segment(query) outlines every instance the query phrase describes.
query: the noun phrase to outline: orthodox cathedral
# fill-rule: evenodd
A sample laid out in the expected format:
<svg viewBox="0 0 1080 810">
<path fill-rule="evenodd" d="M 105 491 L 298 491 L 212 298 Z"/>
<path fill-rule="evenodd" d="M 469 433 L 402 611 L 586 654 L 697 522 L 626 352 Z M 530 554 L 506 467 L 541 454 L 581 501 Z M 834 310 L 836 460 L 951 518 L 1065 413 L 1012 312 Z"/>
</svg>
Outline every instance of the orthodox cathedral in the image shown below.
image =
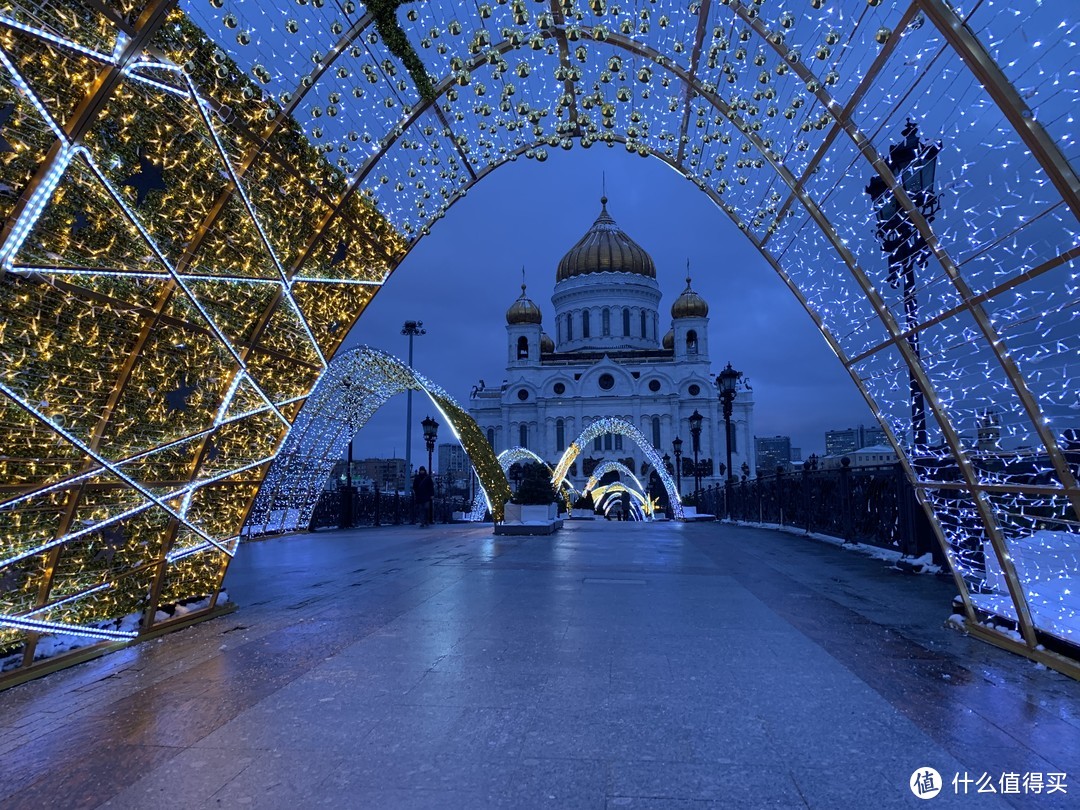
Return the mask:
<svg viewBox="0 0 1080 810">
<path fill-rule="evenodd" d="M 661 334 L 660 293 L 654 261 L 648 253 L 620 229 L 607 210 L 605 196 L 599 218 L 559 262 L 552 300 L 556 314 L 553 333 L 544 330 L 540 308 L 526 296 L 526 286 L 507 312 L 507 362 L 504 382 L 499 387 L 475 386 L 470 396 L 469 409 L 496 452 L 519 446 L 530 449 L 554 466 L 566 447 L 596 419 L 615 416 L 634 424 L 661 455 L 673 456 L 673 439 L 682 438 L 682 493 L 693 491 L 693 447 L 689 419 L 696 410 L 703 418 L 699 457 L 705 486 L 723 482 L 726 455 L 724 419 L 709 355 L 707 302 L 688 285 L 672 304 L 670 328 Z M 579 490 L 597 464 L 606 460 L 622 462 L 647 484 L 651 469 L 639 447 L 626 436 L 606 434 L 587 444 L 568 475 Z M 753 394 L 746 382 L 740 379 L 732 413 L 732 467 L 738 476 L 744 462 L 754 471 Z"/>
</svg>

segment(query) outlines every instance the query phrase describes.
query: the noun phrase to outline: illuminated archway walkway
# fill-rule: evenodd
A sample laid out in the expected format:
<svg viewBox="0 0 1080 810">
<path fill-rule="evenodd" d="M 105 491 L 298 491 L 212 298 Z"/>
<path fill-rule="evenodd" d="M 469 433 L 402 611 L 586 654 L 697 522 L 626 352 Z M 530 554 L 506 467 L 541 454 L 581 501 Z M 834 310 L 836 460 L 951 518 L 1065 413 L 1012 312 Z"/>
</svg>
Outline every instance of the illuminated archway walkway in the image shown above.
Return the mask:
<svg viewBox="0 0 1080 810">
<path fill-rule="evenodd" d="M 1075 280 L 1080 186 L 1072 163 L 1080 154 L 1073 114 L 1080 98 L 1075 39 L 1057 4 L 968 3 L 961 15 L 945 0 L 742 0 L 453 3 L 270 3 L 265 0 L 128 0 L 107 4 L 69 0 L 0 13 L 0 340 L 4 352 L 0 390 L 0 650 L 32 662 L 39 639 L 65 634 L 113 641 L 167 627 L 171 608 L 184 601 L 211 612 L 247 513 L 295 417 L 357 316 L 419 238 L 474 184 L 508 161 L 547 158 L 548 149 L 616 145 L 662 160 L 701 189 L 745 234 L 804 306 L 895 444 L 948 554 L 970 632 L 1053 666 L 1077 668 L 1050 653 L 1080 611 L 1077 381 L 1080 369 Z M 941 142 L 935 190 L 941 210 L 908 193 L 885 159 L 911 119 L 928 143 Z M 894 211 L 928 247 L 909 272 L 889 278 L 865 188 L 880 185 L 879 212 Z M 915 453 L 911 388 L 925 395 L 927 447 Z M 1012 621 L 1017 632 L 1001 632 L 988 612 Z M 991 424 L 980 450 L 971 441 Z"/>
<path fill-rule="evenodd" d="M 939 618 L 954 592 L 949 581 L 890 572 L 879 561 L 793 535 L 712 524 L 572 522 L 550 538 L 500 538 L 470 526 L 371 529 L 272 539 L 245 547 L 225 582 L 241 610 L 227 618 L 0 693 L 1 806 L 67 807 L 74 796 L 88 806 L 213 808 L 256 807 L 494 808 L 679 806 L 853 808 L 914 807 L 907 781 L 916 768 L 933 767 L 949 782 L 940 806 L 1009 807 L 996 796 L 951 797 L 954 774 L 1042 773 L 1066 773 L 1067 794 L 1014 795 L 1017 805 L 1057 810 L 1075 806 L 1075 763 L 1080 761 L 1080 684 L 945 628 Z"/>
<path fill-rule="evenodd" d="M 336 357 L 306 402 L 268 474 L 248 518 L 244 533 L 265 534 L 306 528 L 334 465 L 340 461 L 351 439 L 364 428 L 370 418 L 393 397 L 410 389 L 426 394 L 454 438 L 462 445 L 481 484 L 476 499 L 501 521 L 503 505 L 511 494 L 499 461 L 477 425 L 461 405 L 443 389 L 387 353 L 363 345 Z"/>
</svg>

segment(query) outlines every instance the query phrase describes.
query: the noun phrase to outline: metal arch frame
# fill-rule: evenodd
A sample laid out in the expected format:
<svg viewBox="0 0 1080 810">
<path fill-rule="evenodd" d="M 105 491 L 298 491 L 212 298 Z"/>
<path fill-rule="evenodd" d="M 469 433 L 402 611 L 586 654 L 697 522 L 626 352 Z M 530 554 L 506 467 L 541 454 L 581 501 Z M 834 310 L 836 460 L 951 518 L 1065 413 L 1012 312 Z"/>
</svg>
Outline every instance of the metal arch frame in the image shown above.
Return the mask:
<svg viewBox="0 0 1080 810">
<path fill-rule="evenodd" d="M 597 436 L 607 432 L 617 433 L 629 438 L 636 443 L 646 457 L 656 470 L 666 490 L 675 519 L 682 520 L 684 516 L 681 499 L 674 482 L 656 451 L 641 432 L 631 423 L 623 419 L 611 417 L 595 421 L 584 429 L 573 442 L 568 445 L 555 469 L 553 477 L 556 487 L 561 486 L 570 466 L 582 452 L 582 447 Z"/>
<path fill-rule="evenodd" d="M 944 20 L 951 11 L 941 0 L 914 0 L 914 1 L 911 7 L 918 5 L 925 9 L 934 8 L 942 15 Z M 977 496 L 977 492 L 983 492 L 990 491 L 991 487 L 984 485 L 977 484 L 973 485 L 972 481 L 965 481 L 964 488 L 976 495 L 976 500 L 979 505 L 980 511 L 984 516 L 987 506 Z M 968 48 L 971 52 L 971 43 L 964 43 L 964 37 L 969 37 L 973 41 L 975 46 L 978 46 L 978 42 L 976 38 L 963 28 L 961 23 L 956 30 L 952 32 L 952 36 L 958 38 L 961 42 L 961 46 Z M 898 336 L 894 329 L 889 328 L 890 338 L 883 346 L 892 345 L 897 345 L 902 347 L 902 344 L 906 342 L 901 339 L 898 339 Z M 1031 129 L 1024 124 L 1024 128 L 1018 127 L 1018 132 L 1020 132 L 1021 138 L 1027 143 L 1029 138 L 1037 136 L 1038 132 L 1036 131 L 1033 136 Z M 764 256 L 765 254 L 762 245 L 765 240 L 757 240 L 754 234 L 744 224 L 740 226 L 755 243 L 759 248 Z M 804 307 L 808 309 L 813 317 L 815 318 L 815 322 L 819 324 L 819 329 L 826 335 L 826 339 L 829 340 L 829 334 L 824 326 L 816 316 L 805 302 L 805 299 L 800 298 L 804 303 Z M 792 194 L 789 200 L 793 200 L 799 198 L 801 202 L 804 195 L 799 193 L 799 189 L 805 181 L 805 177 L 796 182 L 799 184 L 796 188 L 796 193 Z M 828 225 L 828 220 L 822 216 L 824 223 L 814 216 L 816 224 L 826 232 L 826 236 L 829 236 L 829 232 L 826 228 Z M 867 300 L 870 300 L 871 304 L 878 312 L 878 316 L 885 320 L 881 313 L 880 305 L 882 302 L 873 300 L 869 295 Z M 854 378 L 856 376 L 852 370 L 852 363 L 856 361 L 844 361 L 844 357 L 841 352 L 837 352 Z M 1006 92 L 1012 91 L 1012 87 L 1004 77 L 1000 77 L 1003 79 L 1003 85 L 1000 89 Z M 848 256 L 841 254 L 841 258 L 851 267 L 853 273 L 857 271 L 857 266 L 853 266 L 848 260 Z M 896 193 L 897 199 L 903 204 L 906 196 L 901 190 L 897 190 Z M 737 219 L 736 215 L 725 207 L 722 202 L 717 202 L 733 219 Z M 1073 490 L 1067 489 L 1063 491 L 1057 491 L 1061 494 L 1066 494 L 1073 498 L 1075 488 L 1074 486 Z M 1009 110 L 1002 107 L 1002 103 L 995 98 L 995 104 L 996 102 L 1001 110 L 1008 116 L 1010 115 Z M 961 593 L 965 596 L 965 603 L 969 609 L 969 619 L 970 617 L 970 603 L 966 598 L 966 589 L 961 589 Z M 904 353 L 901 347 L 901 353 L 904 357 L 907 364 L 910 365 L 912 361 L 911 357 Z M 964 61 L 969 64 L 969 67 L 978 79 L 978 74 L 975 69 L 970 67 L 970 59 L 965 59 Z M 685 167 L 681 165 L 676 167 L 684 174 L 688 174 Z M 864 150 L 861 149 L 861 151 L 867 159 L 871 159 L 871 155 Z M 939 419 L 939 424 L 942 424 L 942 430 L 948 430 L 947 426 L 949 422 L 941 423 Z M 961 47 L 955 44 L 952 46 L 957 52 L 962 53 Z M 1003 363 L 1008 358 L 999 352 L 999 358 Z M 990 67 L 997 67 L 987 55 L 987 59 Z M 1005 491 L 1010 491 L 1014 492 L 1019 490 L 1015 487 L 1007 487 Z M 400 263 L 400 258 L 396 262 L 391 260 L 392 269 Z M 1030 649 L 1026 649 L 1025 654 L 1035 657 Z M 1018 376 L 1020 374 L 1014 365 L 1011 370 Z M 963 467 L 964 460 L 962 456 L 958 456 L 958 460 Z M 923 225 L 932 236 L 932 232 L 927 225 L 923 221 Z M 895 178 L 892 178 L 892 186 L 895 190 L 896 188 Z M 974 53 L 977 58 L 978 55 L 978 51 L 982 49 L 980 45 Z M 966 306 L 962 306 L 956 309 L 959 311 L 969 308 Z M 936 19 L 935 18 L 935 23 L 941 27 L 943 23 Z M 1014 112 L 1019 113 L 1022 120 L 1023 116 L 1018 107 Z M 838 132 L 840 127 L 834 125 L 833 131 Z M 713 198 L 715 202 L 719 199 L 710 193 L 709 196 Z M 998 351 L 998 347 L 993 344 L 993 341 L 990 341 L 992 346 L 994 346 L 995 351 Z M 1001 555 L 1001 549 L 995 546 L 995 550 Z M 859 385 L 860 390 L 864 391 L 864 397 L 866 394 L 864 387 Z M 609 41 L 618 39 L 618 37 L 614 36 L 609 38 Z M 655 150 L 649 147 L 649 152 L 655 154 Z M 1008 376 L 1010 373 L 1010 368 L 1006 367 L 1006 372 Z M 694 181 L 700 186 L 704 185 L 700 181 Z M 895 442 L 895 438 L 890 433 L 890 439 Z M 1053 177 L 1053 172 L 1048 172 L 1048 176 Z M 1075 206 L 1071 206 L 1075 214 L 1076 210 Z M 1010 374 L 1010 382 L 1016 382 L 1012 378 Z M 1035 421 L 1036 428 L 1038 428 L 1039 422 Z M 859 279 L 861 285 L 863 279 L 858 277 L 858 273 L 857 277 Z M 947 18 L 945 27 L 949 27 Z M 1074 188 L 1075 184 L 1071 184 L 1069 188 Z M 1067 199 L 1067 195 L 1063 193 L 1063 198 Z M 1052 452 L 1049 446 L 1047 446 L 1048 452 Z M 939 529 L 935 521 L 935 530 Z M 1030 648 L 1030 639 L 1028 639 L 1028 648 Z M 411 241 L 415 244 L 418 239 L 415 239 Z M 705 191 L 709 194 L 709 190 L 706 187 Z M 1023 396 L 1019 391 L 1017 396 Z M 909 471 L 910 474 L 910 468 L 905 464 L 905 465 Z M 906 204 L 910 205 L 910 200 L 908 200 Z M 400 136 L 400 132 L 399 135 L 394 135 L 395 138 Z M 1036 407 L 1036 414 L 1038 413 L 1037 404 Z M 1015 579 L 1015 571 L 1013 571 L 1013 576 Z M 939 262 L 942 256 L 938 256 Z M 793 286 L 789 281 L 789 287 Z M 896 327 L 895 322 L 891 326 Z M 986 56 L 984 51 L 982 51 L 983 55 Z M 914 218 L 913 216 L 913 221 L 918 221 Z M 853 254 L 850 259 L 854 259 Z M 778 272 L 781 272 L 778 267 L 777 268 Z M 948 434 L 946 438 L 951 438 Z M 688 82 L 688 88 L 691 86 Z M 1013 584 L 1010 580 L 1010 586 Z M 879 174 L 882 172 L 878 169 Z M 835 233 L 831 235 L 835 237 Z M 831 341 L 829 345 L 833 345 Z M 836 347 L 834 347 L 834 351 L 836 351 Z M 882 175 L 886 180 L 885 175 Z M 766 256 L 767 260 L 770 257 Z M 1026 408 L 1028 403 L 1025 403 Z M 769 238 L 767 234 L 766 239 Z M 1034 405 L 1033 401 L 1030 403 Z M 955 565 L 954 567 L 954 574 L 955 572 Z M 889 327 L 888 323 L 885 324 Z M 1015 123 L 1014 126 L 1018 126 Z M 1053 145 L 1051 142 L 1051 148 Z M 876 165 L 875 168 L 879 168 Z M 921 326 L 916 328 L 922 328 Z M 1018 102 L 1018 97 L 1016 99 Z"/>
<path fill-rule="evenodd" d="M 266 529 L 282 492 L 296 493 L 299 488 L 307 494 L 302 505 L 288 504 L 285 509 L 299 508 L 302 523 L 308 521 L 318 499 L 319 491 L 347 443 L 390 398 L 408 390 L 420 391 L 428 396 L 468 455 L 493 513 L 498 515 L 510 492 L 498 460 L 465 410 L 446 391 L 393 356 L 368 346 L 360 346 L 335 358 L 305 403 L 267 474 L 264 485 L 272 486 L 266 493 L 260 491 L 262 519 L 249 513 L 245 520 L 245 533 Z M 301 478 L 310 484 L 306 488 L 296 486 Z"/>
<path fill-rule="evenodd" d="M 901 208 L 916 227 L 958 292 L 994 354 L 1044 446 L 1076 514 L 1080 516 L 1080 492 L 1056 439 L 1050 432 L 1027 385 L 981 305 L 970 304 L 974 294 L 924 218 L 867 137 L 818 81 L 816 95 L 892 192 Z M 890 313 L 879 311 L 879 319 L 888 313 L 891 323 L 886 323 L 893 341 L 917 379 L 951 450 L 986 529 L 1008 587 L 1018 618 L 1018 624 L 1026 644 L 1034 650 L 1038 643 L 1026 596 L 998 520 L 983 496 L 983 489 L 951 423 L 919 361 L 905 341 L 898 341 L 895 322 Z M 790 52 L 788 46 L 770 40 L 762 22 L 738 0 L 730 0 L 728 5 L 737 16 L 766 43 L 786 59 Z M 1041 157 L 1036 148 L 1046 150 L 1047 145 L 1037 137 L 1042 128 L 1032 121 L 1026 131 L 1017 131 L 1037 159 Z M 792 61 L 793 73 L 804 81 L 818 79 L 801 61 Z M 917 0 L 925 5 L 935 5 L 937 14 L 935 24 L 940 24 L 946 10 L 939 0 Z M 977 41 L 972 37 L 966 43 L 969 58 L 976 58 Z M 877 310 L 880 295 L 867 288 L 867 298 Z M 1044 170 L 1051 177 L 1053 169 L 1040 160 Z M 1008 84 L 1003 75 L 989 78 Z M 1059 188 L 1063 180 L 1059 175 L 1054 185 Z M 1051 143 L 1054 154 L 1065 160 Z M 993 61 L 980 49 L 985 61 Z M 1014 125 L 1008 109 L 1002 109 Z M 856 276 L 865 276 L 860 268 Z M 1075 178 L 1067 187 L 1075 186 Z"/>
<path fill-rule="evenodd" d="M 179 0 L 151 0 L 133 25 L 131 35 L 113 61 L 104 68 L 62 128 L 63 136 L 55 139 L 46 156 L 16 202 L 0 233 L 0 245 L 6 244 L 16 225 L 20 222 L 33 195 L 56 169 L 62 150 L 79 143 L 121 83 L 126 69 L 164 24 L 168 15 Z M 48 553 L 35 607 L 40 608 L 47 604 L 63 545 L 57 545 Z M 78 485 L 68 489 L 61 519 L 53 539 L 59 539 L 68 533 L 85 486 L 81 479 Z M 32 664 L 39 633 L 30 632 L 25 643 L 23 667 Z M 82 470 L 73 477 L 78 479 L 81 473 L 90 472 L 99 466 L 92 459 L 88 459 Z M 97 437 L 91 441 L 91 449 L 95 449 L 101 440 Z M 111 413 L 112 393 L 105 412 Z M 0 263 L 0 280 L 7 270 Z"/>
<path fill-rule="evenodd" d="M 97 117 L 121 82 L 128 65 L 143 51 L 166 20 L 178 0 L 155 0 L 144 9 L 122 51 L 104 69 L 63 128 L 69 145 L 77 143 L 92 126 Z M 176 282 L 164 276 L 164 287 L 152 310 L 146 313 L 139 333 L 109 395 L 101 416 L 91 433 L 90 448 L 97 449 L 137 362 L 176 289 Z M 258 156 L 264 152 L 269 140 L 317 81 L 347 47 L 363 32 L 373 19 L 370 13 L 362 16 L 310 75 L 312 81 L 307 85 L 302 81 L 289 105 L 270 123 L 262 137 L 262 143 L 251 146 L 242 162 L 235 167 L 236 180 L 240 179 Z M 203 241 L 236 189 L 236 184 L 230 181 L 195 233 L 176 265 L 177 272 L 182 274 L 198 252 Z M 4 242 L 19 220 L 32 193 L 51 172 L 63 143 L 57 138 L 49 153 L 30 182 L 5 224 L 0 243 Z M 156 562 L 158 570 L 151 591 L 151 604 L 145 615 L 144 628 L 148 630 L 155 614 L 160 582 L 166 568 L 166 557 L 179 529 L 179 522 L 174 517 L 169 523 L 160 558 Z M 56 537 L 63 537 L 69 530 L 77 507 L 86 486 L 81 483 L 69 491 L 63 516 L 58 527 Z M 50 551 L 37 602 L 39 607 L 47 604 L 61 547 L 57 546 Z M 249 344 L 241 350 L 245 360 L 281 299 L 280 294 L 274 297 L 259 323 Z M 192 476 L 199 469 L 209 443 L 209 434 L 195 454 L 191 469 Z M 31 661 L 38 635 L 31 633 L 26 646 L 25 661 Z M 79 474 L 91 471 L 97 467 L 91 460 Z M 0 277 L 6 272 L 0 265 Z"/>
</svg>

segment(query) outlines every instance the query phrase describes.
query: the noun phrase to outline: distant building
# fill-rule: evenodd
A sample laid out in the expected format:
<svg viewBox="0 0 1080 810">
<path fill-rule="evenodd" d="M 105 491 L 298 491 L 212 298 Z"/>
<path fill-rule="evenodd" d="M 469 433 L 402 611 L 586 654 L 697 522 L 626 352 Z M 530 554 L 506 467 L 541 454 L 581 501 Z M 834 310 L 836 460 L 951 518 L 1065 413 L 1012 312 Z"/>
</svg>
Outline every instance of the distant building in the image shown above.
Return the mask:
<svg viewBox="0 0 1080 810">
<path fill-rule="evenodd" d="M 826 431 L 825 438 L 825 448 L 826 456 L 842 456 L 863 448 L 871 446 L 887 445 L 888 441 L 884 431 L 880 427 L 859 425 L 858 427 L 839 430 Z"/>
<path fill-rule="evenodd" d="M 457 443 L 441 443 L 437 449 L 437 472 L 440 477 L 459 477 L 470 470 L 471 466 L 467 455 L 461 445 Z"/>
<path fill-rule="evenodd" d="M 838 469 L 843 466 L 842 459 L 849 458 L 850 468 L 888 465 L 895 464 L 898 460 L 898 456 L 890 445 L 873 445 L 839 455 L 828 455 L 821 459 L 821 469 Z"/>
<path fill-rule="evenodd" d="M 451 492 L 467 491 L 470 487 L 470 480 L 472 476 L 472 466 L 468 457 L 461 445 L 457 443 L 443 443 L 438 446 L 437 475 L 442 484 Z"/>
<path fill-rule="evenodd" d="M 369 479 L 383 491 L 407 490 L 411 484 L 407 479 L 404 459 L 394 458 L 389 459 L 369 458 L 353 462 L 353 472 L 354 478 L 364 478 Z"/>
<path fill-rule="evenodd" d="M 790 436 L 778 436 L 771 437 L 755 437 L 755 444 L 757 460 L 757 475 L 763 475 L 774 474 L 778 466 L 782 466 L 785 470 L 790 469 L 793 458 Z"/>
</svg>

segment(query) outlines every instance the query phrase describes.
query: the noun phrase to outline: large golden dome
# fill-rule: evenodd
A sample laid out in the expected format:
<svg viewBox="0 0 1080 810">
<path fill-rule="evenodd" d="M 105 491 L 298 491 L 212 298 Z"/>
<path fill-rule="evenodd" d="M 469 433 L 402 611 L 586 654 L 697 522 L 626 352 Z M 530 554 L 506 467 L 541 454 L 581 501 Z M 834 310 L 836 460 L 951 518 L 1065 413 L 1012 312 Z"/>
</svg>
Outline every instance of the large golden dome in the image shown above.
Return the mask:
<svg viewBox="0 0 1080 810">
<path fill-rule="evenodd" d="M 557 272 L 557 282 L 576 276 L 602 272 L 623 272 L 632 273 L 655 279 L 656 273 L 654 262 L 650 255 L 621 230 L 606 209 L 607 198 L 603 196 L 601 213 L 588 231 L 560 261 Z"/>
<path fill-rule="evenodd" d="M 507 311 L 506 318 L 508 324 L 542 324 L 542 313 L 538 306 L 526 296 L 526 285 L 522 283 L 520 296 Z"/>
<path fill-rule="evenodd" d="M 687 287 L 674 302 L 671 309 L 671 314 L 674 319 L 696 317 L 707 317 L 709 309 L 706 301 L 691 288 L 691 279 L 687 277 Z"/>
</svg>

